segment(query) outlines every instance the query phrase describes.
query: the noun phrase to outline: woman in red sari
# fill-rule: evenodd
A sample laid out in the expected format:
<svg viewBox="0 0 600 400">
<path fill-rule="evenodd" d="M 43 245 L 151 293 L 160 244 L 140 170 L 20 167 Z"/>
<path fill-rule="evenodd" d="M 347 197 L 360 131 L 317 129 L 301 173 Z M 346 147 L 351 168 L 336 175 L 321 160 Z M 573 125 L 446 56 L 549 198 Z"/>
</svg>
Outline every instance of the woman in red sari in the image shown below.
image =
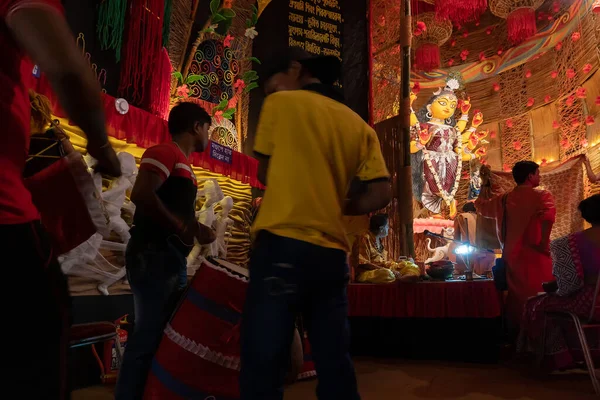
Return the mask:
<svg viewBox="0 0 600 400">
<path fill-rule="evenodd" d="M 593 226 L 582 232 L 578 232 L 553 241 L 551 247 L 553 262 L 553 273 L 556 280 L 545 285 L 544 290 L 550 293 L 528 300 L 522 320 L 518 351 L 522 353 L 542 353 L 543 367 L 552 370 L 569 368 L 584 360 L 572 323 L 563 325 L 552 319 L 548 319 L 544 337 L 544 329 L 545 313 L 552 311 L 572 312 L 584 319 L 588 319 L 592 310 L 598 276 L 600 272 L 600 193 L 581 202 L 579 208 L 584 219 Z M 600 361 L 600 338 L 595 330 L 590 330 L 587 339 L 593 358 Z"/>
<path fill-rule="evenodd" d="M 506 316 L 510 335 L 516 338 L 519 331 L 519 325 L 525 304 L 528 298 L 537 295 L 542 289 L 542 283 L 552 279 L 552 263 L 549 250 L 550 234 L 556 215 L 556 210 L 552 194 L 548 191 L 536 189 L 540 182 L 539 165 L 530 161 L 522 161 L 515 164 L 512 173 L 517 186 L 509 193 L 499 195 L 490 199 L 491 184 L 488 180 L 489 172 L 482 167 L 481 174 L 484 186 L 479 198 L 475 202 L 477 213 L 487 218 L 495 219 L 499 240 L 503 247 L 503 258 L 507 265 L 506 270 L 508 289 L 506 301 Z M 506 218 L 506 233 L 502 232 L 504 218 Z"/>
</svg>

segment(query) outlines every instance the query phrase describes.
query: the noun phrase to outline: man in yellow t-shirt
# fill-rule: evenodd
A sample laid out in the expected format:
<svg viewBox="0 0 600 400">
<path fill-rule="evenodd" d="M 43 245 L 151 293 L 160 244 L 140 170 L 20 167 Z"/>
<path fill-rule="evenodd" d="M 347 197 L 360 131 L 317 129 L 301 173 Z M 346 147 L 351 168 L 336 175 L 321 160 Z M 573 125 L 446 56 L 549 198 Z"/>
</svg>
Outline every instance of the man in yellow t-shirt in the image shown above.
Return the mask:
<svg viewBox="0 0 600 400">
<path fill-rule="evenodd" d="M 340 61 L 334 57 L 311 57 L 303 50 L 291 47 L 288 53 L 274 55 L 276 59 L 264 64 L 273 68 L 260 76 L 267 78 L 264 87 L 267 97 L 263 105 L 253 147 L 259 162 L 259 178 L 267 187 L 252 233 L 255 240 L 250 263 L 250 281 L 243 315 L 240 384 L 242 400 L 283 399 L 283 387 L 296 315 L 302 313 L 308 330 L 319 381 L 318 397 L 324 399 L 359 400 L 353 364 L 348 353 L 349 339 L 346 288 L 349 277 L 347 262 L 348 243 L 343 221 L 343 215 L 363 215 L 385 207 L 391 199 L 389 177 L 375 132 L 355 113 L 347 107 L 333 85 L 340 75 Z"/>
</svg>

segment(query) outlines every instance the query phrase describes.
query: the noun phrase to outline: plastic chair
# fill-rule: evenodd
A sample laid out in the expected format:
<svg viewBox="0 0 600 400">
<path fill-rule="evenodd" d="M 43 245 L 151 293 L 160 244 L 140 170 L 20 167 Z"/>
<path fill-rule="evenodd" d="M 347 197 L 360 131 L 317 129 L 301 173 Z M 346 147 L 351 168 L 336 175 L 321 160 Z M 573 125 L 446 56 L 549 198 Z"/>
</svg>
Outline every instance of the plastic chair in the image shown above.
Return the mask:
<svg viewBox="0 0 600 400">
<path fill-rule="evenodd" d="M 600 396 L 600 383 L 596 377 L 594 364 L 585 334 L 585 329 L 600 329 L 600 321 L 595 318 L 595 317 L 600 310 L 600 305 L 598 293 L 600 286 L 600 276 L 599 274 L 596 284 L 594 296 L 590 313 L 587 319 L 583 319 L 571 312 L 561 312 L 557 311 L 547 312 L 546 316 L 551 318 L 560 319 L 566 321 L 571 321 L 574 323 L 580 344 L 584 355 L 585 361 L 596 395 Z M 544 324 L 544 333 L 543 338 L 546 338 L 546 324 Z M 542 352 L 544 348 L 542 347 Z"/>
<path fill-rule="evenodd" d="M 76 324 L 71 327 L 71 332 L 69 346 L 71 349 L 101 343 L 106 343 L 114 339 L 117 361 L 120 366 L 122 357 L 116 325 L 111 322 L 105 321 L 103 322 L 98 322 L 82 324 Z"/>
</svg>

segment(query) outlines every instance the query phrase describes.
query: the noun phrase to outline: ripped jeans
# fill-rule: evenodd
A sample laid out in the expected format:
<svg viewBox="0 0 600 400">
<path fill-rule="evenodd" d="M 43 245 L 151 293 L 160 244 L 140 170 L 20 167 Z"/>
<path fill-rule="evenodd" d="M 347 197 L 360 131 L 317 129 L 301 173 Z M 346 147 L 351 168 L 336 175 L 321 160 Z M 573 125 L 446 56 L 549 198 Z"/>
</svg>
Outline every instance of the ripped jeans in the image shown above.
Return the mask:
<svg viewBox="0 0 600 400">
<path fill-rule="evenodd" d="M 318 378 L 317 395 L 320 400 L 360 400 L 354 369 L 348 350 L 350 337 L 347 316 L 347 295 L 346 291 L 349 275 L 346 252 L 327 248 L 261 231 L 258 236 L 250 259 L 250 279 L 242 322 L 241 353 L 242 361 L 240 379 L 241 400 L 283 400 L 283 385 L 288 368 L 295 318 L 301 313 L 308 333 Z"/>
</svg>

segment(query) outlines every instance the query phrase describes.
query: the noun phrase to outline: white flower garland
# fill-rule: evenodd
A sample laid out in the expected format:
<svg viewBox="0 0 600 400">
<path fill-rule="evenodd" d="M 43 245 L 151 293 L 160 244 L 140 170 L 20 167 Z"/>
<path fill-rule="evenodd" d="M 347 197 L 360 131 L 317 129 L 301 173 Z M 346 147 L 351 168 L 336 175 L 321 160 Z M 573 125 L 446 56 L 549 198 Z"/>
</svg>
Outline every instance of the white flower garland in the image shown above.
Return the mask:
<svg viewBox="0 0 600 400">
<path fill-rule="evenodd" d="M 436 169 L 434 168 L 431 160 L 429 155 L 429 151 L 425 148 L 423 151 L 425 160 L 433 176 L 440 194 L 440 196 L 446 203 L 448 206 L 454 199 L 454 197 L 458 189 L 459 185 L 460 178 L 462 170 L 462 161 L 460 157 L 460 154 L 455 152 L 457 156 L 457 167 L 454 185 L 451 193 L 447 193 L 443 188 L 441 181 Z M 445 128 L 453 130 L 456 137 L 456 128 L 446 125 L 439 125 L 440 130 Z M 430 124 L 429 129 L 436 129 L 436 131 L 433 132 L 432 137 L 437 133 L 437 130 L 434 126 Z M 459 139 L 457 148 L 462 152 L 462 144 Z"/>
</svg>

